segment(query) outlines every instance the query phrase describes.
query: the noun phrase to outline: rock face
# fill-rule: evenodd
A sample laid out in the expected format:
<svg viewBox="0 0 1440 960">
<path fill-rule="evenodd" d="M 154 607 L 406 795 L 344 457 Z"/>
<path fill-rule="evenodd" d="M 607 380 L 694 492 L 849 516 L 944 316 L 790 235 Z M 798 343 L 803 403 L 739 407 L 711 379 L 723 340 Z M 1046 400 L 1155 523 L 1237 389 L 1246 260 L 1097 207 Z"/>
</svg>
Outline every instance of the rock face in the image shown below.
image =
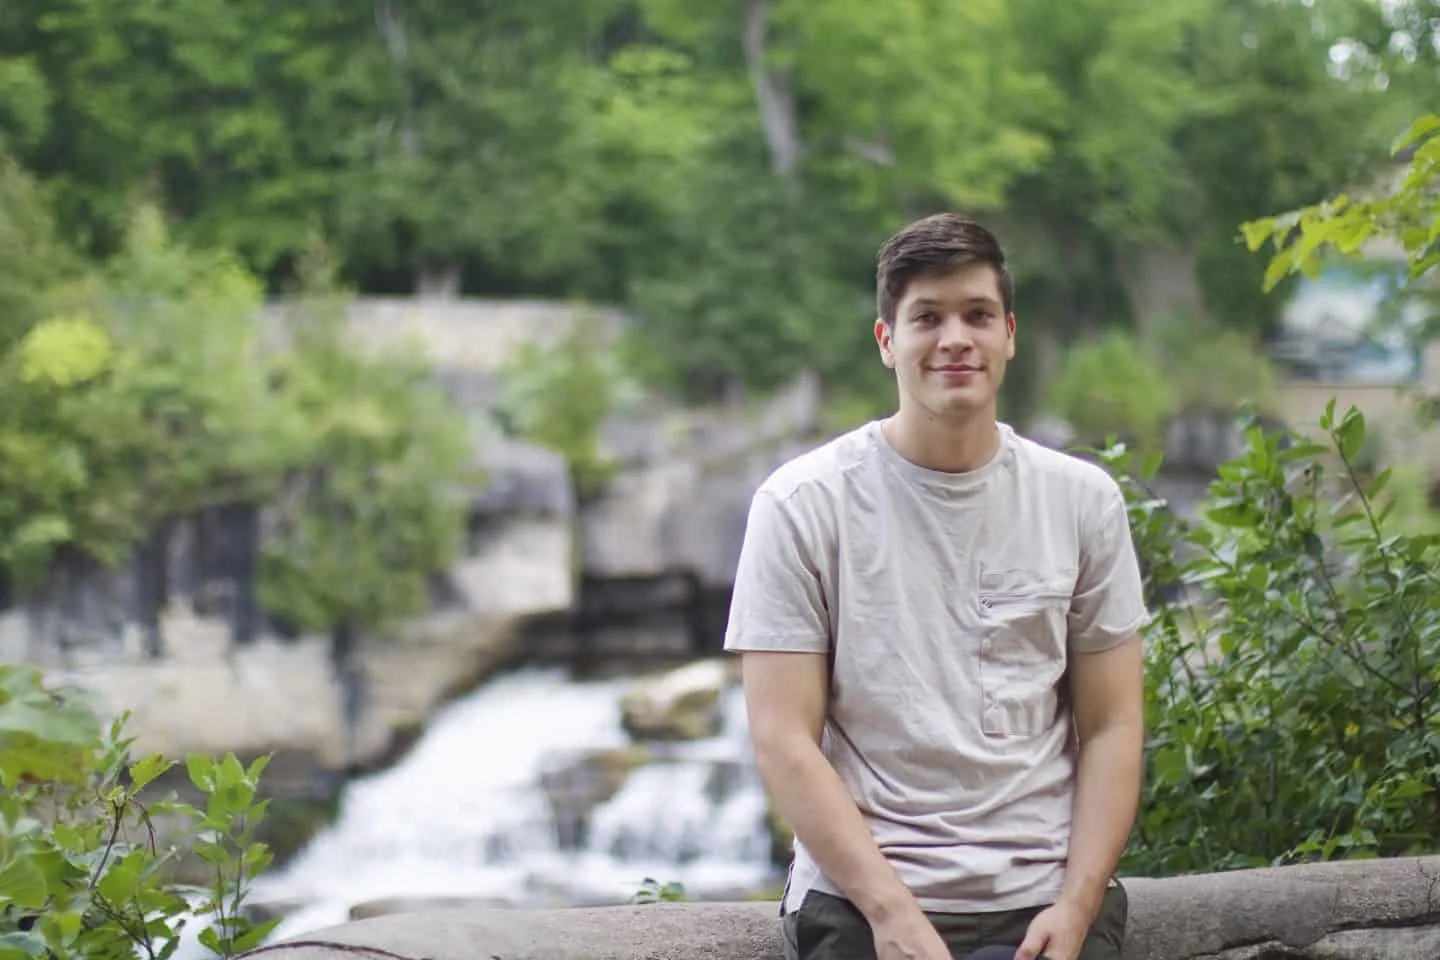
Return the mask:
<svg viewBox="0 0 1440 960">
<path fill-rule="evenodd" d="M 1170 878 L 1126 880 L 1131 910 L 1124 960 L 1436 960 L 1440 955 L 1440 857 L 1340 863 Z M 265 948 L 286 960 L 316 960 L 354 956 L 358 947 L 400 956 L 438 960 L 501 956 L 507 960 L 630 960 L 641 957 L 694 960 L 779 960 L 783 955 L 776 903 L 654 904 L 646 906 L 523 911 L 489 909 L 476 905 L 381 916 L 350 923 Z"/>
<path fill-rule="evenodd" d="M 19 610 L 0 610 L 0 659 L 39 662 L 59 681 L 94 691 L 104 711 L 129 711 L 138 749 L 179 756 L 192 751 L 249 755 L 270 752 L 329 770 L 376 762 L 453 692 L 479 678 L 510 653 L 518 621 L 535 615 L 573 613 L 581 585 L 610 579 L 680 576 L 724 594 L 733 577 L 751 493 L 768 471 L 812 441 L 819 420 L 818 384 L 807 376 L 759 405 L 681 411 L 649 396 L 608 423 L 600 446 L 619 468 L 612 486 L 598 501 L 578 506 L 564 459 L 553 452 L 503 436 L 487 419 L 500 395 L 497 373 L 521 343 L 556 343 L 577 314 L 572 305 L 543 302 L 445 301 L 364 298 L 349 305 L 354 342 L 382 351 L 411 340 L 434 362 L 436 375 L 474 418 L 476 459 L 488 478 L 471 503 L 470 555 L 449 574 L 445 602 L 389 639 L 360 638 L 344 677 L 337 676 L 328 637 L 276 637 L 249 595 L 226 580 L 219 606 L 246 607 L 227 622 L 208 605 L 215 583 L 176 586 L 154 625 L 133 623 L 130 571 L 91 579 L 45 624 Z M 680 711 L 668 734 L 639 703 L 635 729 L 652 738 L 701 735 L 711 724 L 703 708 Z M 613 312 L 591 312 L 604 329 L 615 331 L 625 320 Z M 146 630 L 164 642 L 146 656 Z M 162 556 L 182 577 L 205 578 Z M 264 523 L 252 517 L 252 541 Z M 643 623 L 625 627 L 638 637 Z"/>
<path fill-rule="evenodd" d="M 601 448 L 621 466 L 604 495 L 581 511 L 583 569 L 588 574 L 601 577 L 652 576 L 675 570 L 692 571 L 708 587 L 732 583 L 751 496 L 763 478 L 783 461 L 813 445 L 819 421 L 818 382 L 803 375 L 756 410 L 652 411 L 642 416 L 616 420 L 605 432 Z"/>
<path fill-rule="evenodd" d="M 51 664 L 50 681 L 93 692 L 103 713 L 131 712 L 126 731 L 136 738 L 136 751 L 182 757 L 190 752 L 251 756 L 274 751 L 278 760 L 306 758 L 313 766 L 331 770 L 373 762 L 393 746 L 395 734 L 418 727 L 453 689 L 488 671 L 508 655 L 518 616 L 567 608 L 573 600 L 571 531 L 567 519 L 513 519 L 485 533 L 476 552 L 453 572 L 454 601 L 389 638 L 366 638 L 359 643 L 353 662 L 362 703 L 346 703 L 344 686 L 335 682 L 328 638 L 283 639 L 265 634 L 246 646 L 232 646 L 227 623 L 177 606 L 162 618 L 168 654 L 159 660 L 144 657 L 135 643 L 74 651 L 67 666 Z M 16 647 L 23 645 L 23 615 L 11 613 L 8 624 L 0 624 L 0 639 L 9 627 Z"/>
</svg>

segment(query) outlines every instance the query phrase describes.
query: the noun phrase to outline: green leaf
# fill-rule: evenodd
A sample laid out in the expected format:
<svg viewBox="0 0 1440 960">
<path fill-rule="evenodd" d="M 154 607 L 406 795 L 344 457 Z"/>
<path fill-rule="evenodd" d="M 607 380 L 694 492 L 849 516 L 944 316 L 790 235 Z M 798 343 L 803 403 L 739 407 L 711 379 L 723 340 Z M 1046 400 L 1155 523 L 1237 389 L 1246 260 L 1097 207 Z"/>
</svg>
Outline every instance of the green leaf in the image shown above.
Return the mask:
<svg viewBox="0 0 1440 960">
<path fill-rule="evenodd" d="M 0 960 L 23 960 L 34 957 L 44 957 L 47 953 L 47 946 L 42 935 L 34 930 L 12 932 L 0 934 Z"/>
<path fill-rule="evenodd" d="M 48 885 L 44 874 L 33 860 L 23 856 L 0 866 L 0 904 L 10 903 L 25 908 L 40 908 L 44 906 L 48 895 Z"/>
<path fill-rule="evenodd" d="M 1286 248 L 1275 255 L 1265 270 L 1262 286 L 1264 291 L 1268 293 L 1274 290 L 1282 280 L 1300 266 L 1293 250 Z"/>
<path fill-rule="evenodd" d="M 1214 505 L 1205 510 L 1206 517 L 1212 522 L 1225 527 L 1236 528 L 1247 528 L 1254 525 L 1255 519 L 1253 512 L 1244 502 L 1231 502 L 1217 501 Z"/>
<path fill-rule="evenodd" d="M 273 931 L 281 921 L 277 918 L 253 924 L 247 931 L 235 938 L 233 948 L 236 953 L 243 953 L 258 947 Z"/>
<path fill-rule="evenodd" d="M 96 885 L 99 893 L 113 904 L 127 903 L 134 896 L 139 888 L 146 857 L 142 850 L 136 850 L 122 858 L 107 869 Z"/>
<path fill-rule="evenodd" d="M 135 794 L 139 792 L 175 765 L 174 761 L 168 760 L 160 755 L 156 754 L 144 758 L 130 767 L 131 789 Z"/>
<path fill-rule="evenodd" d="M 1252 252 L 1257 251 L 1276 231 L 1276 222 L 1272 217 L 1245 222 L 1240 227 L 1248 249 Z"/>
<path fill-rule="evenodd" d="M 1365 437 L 1365 419 L 1363 414 L 1358 408 L 1350 407 L 1346 412 L 1337 431 L 1337 437 L 1340 455 L 1348 462 L 1355 463 L 1363 445 Z"/>
<path fill-rule="evenodd" d="M 1440 132 L 1440 115 L 1432 114 L 1427 114 L 1416 118 L 1406 130 L 1392 142 L 1392 153 L 1398 153 L 1422 140 Z"/>
<path fill-rule="evenodd" d="M 6 680 L 0 690 L 0 735 L 22 735 L 54 744 L 87 747 L 97 739 L 98 727 L 94 714 L 78 698 L 57 696 L 41 689 L 37 673 L 6 667 Z"/>
<path fill-rule="evenodd" d="M 199 754 L 191 754 L 186 759 L 187 773 L 192 784 L 199 790 L 208 792 L 214 789 L 216 782 L 216 776 L 219 766 L 209 758 Z"/>
</svg>

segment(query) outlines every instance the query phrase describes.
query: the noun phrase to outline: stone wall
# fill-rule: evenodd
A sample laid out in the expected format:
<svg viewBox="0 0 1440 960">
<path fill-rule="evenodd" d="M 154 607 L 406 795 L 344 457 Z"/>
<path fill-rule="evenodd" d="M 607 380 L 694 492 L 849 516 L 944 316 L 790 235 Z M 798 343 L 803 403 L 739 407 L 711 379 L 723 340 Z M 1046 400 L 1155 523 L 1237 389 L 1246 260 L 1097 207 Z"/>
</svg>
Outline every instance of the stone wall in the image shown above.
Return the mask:
<svg viewBox="0 0 1440 960">
<path fill-rule="evenodd" d="M 1373 861 L 1360 861 L 1169 878 L 1126 880 L 1131 912 L 1124 960 L 1437 960 L 1440 956 L 1440 856 Z M 377 917 L 335 927 L 262 948 L 278 960 L 310 960 L 362 956 L 387 956 L 393 960 L 499 958 L 514 960 L 780 960 L 783 954 L 774 902 L 726 904 L 653 904 L 645 906 L 524 911 L 455 907 Z"/>
</svg>

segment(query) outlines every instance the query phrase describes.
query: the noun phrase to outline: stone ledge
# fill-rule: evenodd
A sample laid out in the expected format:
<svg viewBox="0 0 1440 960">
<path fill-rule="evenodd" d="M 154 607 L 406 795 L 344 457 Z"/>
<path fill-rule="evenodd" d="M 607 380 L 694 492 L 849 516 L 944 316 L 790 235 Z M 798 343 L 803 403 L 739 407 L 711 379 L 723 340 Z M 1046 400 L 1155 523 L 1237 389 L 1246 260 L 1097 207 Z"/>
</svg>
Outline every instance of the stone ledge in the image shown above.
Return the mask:
<svg viewBox="0 0 1440 960">
<path fill-rule="evenodd" d="M 1130 878 L 1124 882 L 1130 893 L 1131 915 L 1124 960 L 1437 960 L 1440 956 L 1440 856 L 1311 865 L 1159 879 Z M 330 960 L 368 956 L 405 960 L 723 960 L 779 960 L 783 956 L 774 902 L 676 904 L 547 910 L 456 907 L 390 915 L 344 924 L 260 949 L 279 960 Z"/>
</svg>

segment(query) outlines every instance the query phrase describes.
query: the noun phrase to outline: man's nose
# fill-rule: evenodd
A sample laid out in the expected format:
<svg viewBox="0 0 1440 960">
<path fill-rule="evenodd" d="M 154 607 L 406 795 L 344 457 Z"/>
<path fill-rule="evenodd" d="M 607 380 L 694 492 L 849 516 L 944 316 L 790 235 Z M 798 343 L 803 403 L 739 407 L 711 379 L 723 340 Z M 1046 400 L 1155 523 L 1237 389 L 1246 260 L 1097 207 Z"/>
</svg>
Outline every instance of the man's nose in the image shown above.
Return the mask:
<svg viewBox="0 0 1440 960">
<path fill-rule="evenodd" d="M 959 316 L 952 316 L 946 318 L 943 322 L 940 333 L 940 345 L 942 349 L 957 351 L 963 350 L 973 346 L 973 330 Z"/>
</svg>

